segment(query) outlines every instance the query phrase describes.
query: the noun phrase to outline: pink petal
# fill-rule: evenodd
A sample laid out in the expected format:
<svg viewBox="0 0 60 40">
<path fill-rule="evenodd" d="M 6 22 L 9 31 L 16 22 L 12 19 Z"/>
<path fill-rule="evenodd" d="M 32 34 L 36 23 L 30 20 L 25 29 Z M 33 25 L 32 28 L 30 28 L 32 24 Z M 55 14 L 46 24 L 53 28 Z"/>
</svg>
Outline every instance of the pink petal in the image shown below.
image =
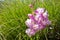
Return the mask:
<svg viewBox="0 0 60 40">
<path fill-rule="evenodd" d="M 34 26 L 33 24 L 33 29 L 37 31 L 39 30 L 39 26 L 40 25 L 36 24 Z"/>
<path fill-rule="evenodd" d="M 34 16 L 32 14 L 28 14 L 28 17 L 33 20 L 35 21 Z"/>
<path fill-rule="evenodd" d="M 47 18 L 49 16 L 47 11 L 46 10 L 43 14 L 44 17 Z"/>
<path fill-rule="evenodd" d="M 25 24 L 29 27 L 31 27 L 34 23 L 31 19 L 27 19 L 25 22 Z"/>
<path fill-rule="evenodd" d="M 26 32 L 26 34 L 30 37 L 33 35 L 35 35 L 35 31 L 32 29 L 27 29 Z"/>
<path fill-rule="evenodd" d="M 42 8 L 36 8 L 38 9 L 34 12 L 37 14 L 45 13 L 44 12 L 44 10 L 46 9 Z"/>
</svg>

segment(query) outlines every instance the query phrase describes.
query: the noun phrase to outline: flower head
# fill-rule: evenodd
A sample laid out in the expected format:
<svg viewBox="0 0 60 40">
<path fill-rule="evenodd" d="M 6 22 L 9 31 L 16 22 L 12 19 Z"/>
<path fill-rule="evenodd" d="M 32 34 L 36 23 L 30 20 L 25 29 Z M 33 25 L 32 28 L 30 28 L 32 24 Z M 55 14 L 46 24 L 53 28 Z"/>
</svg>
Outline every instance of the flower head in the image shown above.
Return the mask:
<svg viewBox="0 0 60 40">
<path fill-rule="evenodd" d="M 50 25 L 51 23 L 51 21 L 49 21 L 48 16 L 49 16 L 47 11 L 46 9 L 46 12 L 44 8 L 38 8 L 37 10 L 36 8 L 35 15 L 31 14 L 28 14 L 28 17 L 31 19 L 27 19 L 25 23 L 28 27 L 28 29 L 26 31 L 27 35 L 30 36 L 35 35 L 36 32 L 45 28 L 47 26 L 45 25 Z"/>
<path fill-rule="evenodd" d="M 33 5 L 31 4 L 28 5 L 30 6 L 28 7 L 33 8 Z"/>
</svg>

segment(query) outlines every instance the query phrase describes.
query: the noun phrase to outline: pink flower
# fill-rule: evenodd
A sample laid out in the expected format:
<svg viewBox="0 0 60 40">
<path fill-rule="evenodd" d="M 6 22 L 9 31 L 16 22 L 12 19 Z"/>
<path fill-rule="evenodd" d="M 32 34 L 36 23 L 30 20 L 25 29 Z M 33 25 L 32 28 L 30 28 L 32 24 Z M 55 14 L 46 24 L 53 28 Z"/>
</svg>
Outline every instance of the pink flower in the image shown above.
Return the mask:
<svg viewBox="0 0 60 40">
<path fill-rule="evenodd" d="M 33 5 L 31 4 L 28 5 L 30 6 L 28 7 L 33 8 Z"/>
<path fill-rule="evenodd" d="M 45 25 L 50 25 L 51 23 L 51 21 L 49 21 L 48 16 L 49 16 L 47 11 L 46 9 L 46 12 L 44 8 L 38 8 L 35 12 L 35 16 L 32 14 L 28 14 L 28 17 L 31 19 L 27 19 L 25 23 L 28 27 L 29 29 L 26 30 L 27 35 L 31 37 L 33 34 L 34 36 L 36 32 L 45 28 L 47 26 Z"/>
</svg>

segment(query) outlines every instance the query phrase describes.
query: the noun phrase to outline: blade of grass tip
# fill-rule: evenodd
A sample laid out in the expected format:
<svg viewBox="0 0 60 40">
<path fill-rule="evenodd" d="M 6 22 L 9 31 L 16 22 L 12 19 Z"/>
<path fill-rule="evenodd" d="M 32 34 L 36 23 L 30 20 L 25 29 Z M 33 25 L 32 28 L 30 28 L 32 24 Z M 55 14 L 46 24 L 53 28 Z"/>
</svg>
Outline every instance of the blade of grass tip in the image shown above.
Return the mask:
<svg viewBox="0 0 60 40">
<path fill-rule="evenodd" d="M 22 40 L 21 37 L 21 33 L 19 33 L 16 37 L 15 39 L 18 38 L 18 40 Z"/>
<path fill-rule="evenodd" d="M 46 40 L 48 40 L 46 33 L 45 36 Z"/>
<path fill-rule="evenodd" d="M 0 32 L 0 36 L 1 35 L 3 40 L 6 40 L 5 36 Z"/>
<path fill-rule="evenodd" d="M 46 40 L 48 40 L 47 35 L 48 29 L 47 26 L 44 30 L 44 33 Z"/>
<path fill-rule="evenodd" d="M 39 38 L 39 33 L 37 33 L 35 37 L 35 40 L 38 40 Z"/>
<path fill-rule="evenodd" d="M 6 36 L 7 36 L 11 33 L 18 28 L 20 28 L 20 26 L 17 26 L 17 27 L 9 29 L 9 30 L 13 30 L 9 32 Z"/>
<path fill-rule="evenodd" d="M 30 39 L 31 40 L 33 40 L 32 36 Z"/>
</svg>

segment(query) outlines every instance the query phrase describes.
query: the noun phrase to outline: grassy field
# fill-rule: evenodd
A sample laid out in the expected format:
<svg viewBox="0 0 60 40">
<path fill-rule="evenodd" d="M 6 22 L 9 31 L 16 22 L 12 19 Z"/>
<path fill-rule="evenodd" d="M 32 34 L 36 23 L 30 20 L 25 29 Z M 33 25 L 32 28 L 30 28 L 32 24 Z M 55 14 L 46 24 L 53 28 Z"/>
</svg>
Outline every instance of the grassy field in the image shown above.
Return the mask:
<svg viewBox="0 0 60 40">
<path fill-rule="evenodd" d="M 48 9 L 49 19 L 50 21 L 51 19 L 51 25 L 50 25 L 43 30 L 42 30 L 38 32 L 33 36 L 32 37 L 28 37 L 28 36 L 25 32 L 25 31 L 27 28 L 27 26 L 25 24 L 26 19 L 28 18 L 27 14 L 30 13 L 32 13 L 32 11 L 28 5 L 34 2 L 31 0 L 6 0 L 4 1 L 0 1 L 0 40 L 59 40 L 60 38 L 60 1 L 58 0 L 46 0 L 42 2 L 43 1 L 39 1 L 37 0 L 34 4 L 34 10 L 39 7 L 42 7 L 46 9 L 47 11 Z M 51 28 L 52 28 L 52 29 L 51 30 Z"/>
</svg>

